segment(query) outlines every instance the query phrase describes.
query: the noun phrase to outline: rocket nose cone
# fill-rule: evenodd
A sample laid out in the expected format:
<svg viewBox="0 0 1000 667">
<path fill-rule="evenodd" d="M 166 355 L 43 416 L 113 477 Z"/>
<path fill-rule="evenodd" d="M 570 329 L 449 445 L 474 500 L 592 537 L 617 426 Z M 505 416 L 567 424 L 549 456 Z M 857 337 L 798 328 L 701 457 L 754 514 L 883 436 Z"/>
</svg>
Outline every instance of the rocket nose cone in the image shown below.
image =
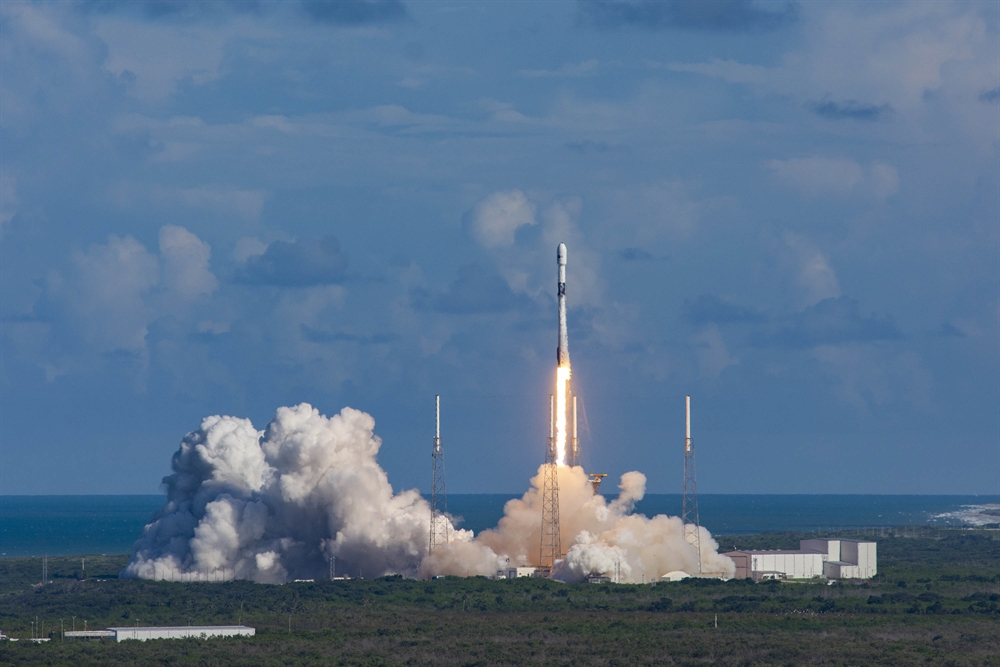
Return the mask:
<svg viewBox="0 0 1000 667">
<path fill-rule="evenodd" d="M 557 261 L 559 265 L 565 265 L 567 262 L 567 251 L 565 243 L 560 243 L 557 248 Z"/>
</svg>

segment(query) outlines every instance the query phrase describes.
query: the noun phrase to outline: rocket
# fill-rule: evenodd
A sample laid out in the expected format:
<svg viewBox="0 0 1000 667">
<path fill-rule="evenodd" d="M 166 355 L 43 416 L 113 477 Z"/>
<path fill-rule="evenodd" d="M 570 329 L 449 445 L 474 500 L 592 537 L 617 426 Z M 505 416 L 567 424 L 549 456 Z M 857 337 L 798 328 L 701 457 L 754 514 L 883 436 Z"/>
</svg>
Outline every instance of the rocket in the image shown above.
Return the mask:
<svg viewBox="0 0 1000 667">
<path fill-rule="evenodd" d="M 566 275 L 567 251 L 565 243 L 559 243 L 557 250 L 558 280 L 558 317 L 559 321 L 558 332 L 557 363 L 560 367 L 568 367 L 570 364 L 568 348 L 568 338 L 566 304 Z"/>
</svg>

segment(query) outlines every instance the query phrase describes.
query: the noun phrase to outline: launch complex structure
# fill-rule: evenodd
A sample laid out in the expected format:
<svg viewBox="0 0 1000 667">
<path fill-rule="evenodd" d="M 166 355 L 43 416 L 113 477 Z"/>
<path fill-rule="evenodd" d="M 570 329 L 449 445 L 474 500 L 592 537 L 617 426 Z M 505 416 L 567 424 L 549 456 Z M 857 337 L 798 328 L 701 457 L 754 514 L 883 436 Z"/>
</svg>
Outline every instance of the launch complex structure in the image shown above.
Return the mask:
<svg viewBox="0 0 1000 667">
<path fill-rule="evenodd" d="M 557 266 L 558 338 L 556 353 L 556 392 L 549 397 L 549 430 L 542 472 L 539 572 L 551 572 L 557 562 L 564 557 L 561 540 L 558 470 L 560 466 L 582 467 L 578 425 L 578 399 L 570 390 L 571 368 L 568 346 L 566 265 L 567 267 L 567 249 L 565 243 L 559 243 L 556 254 Z M 430 509 L 429 552 L 449 541 L 443 452 L 440 431 L 440 394 L 435 399 L 435 434 L 432 451 L 432 480 Z M 700 523 L 698 514 L 693 445 L 691 437 L 690 396 L 686 396 L 686 433 L 684 449 L 684 473 L 682 513 L 686 540 L 695 548 L 701 573 Z M 596 495 L 599 490 L 600 484 L 607 475 L 603 473 L 591 473 L 588 478 Z"/>
</svg>

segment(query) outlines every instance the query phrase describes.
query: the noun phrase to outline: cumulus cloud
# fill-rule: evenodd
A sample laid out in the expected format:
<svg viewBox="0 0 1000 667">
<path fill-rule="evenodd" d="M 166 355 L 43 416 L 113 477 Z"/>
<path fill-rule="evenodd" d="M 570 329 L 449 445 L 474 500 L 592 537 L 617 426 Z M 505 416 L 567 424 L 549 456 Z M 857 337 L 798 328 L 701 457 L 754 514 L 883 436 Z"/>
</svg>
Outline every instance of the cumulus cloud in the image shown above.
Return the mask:
<svg viewBox="0 0 1000 667">
<path fill-rule="evenodd" d="M 209 295 L 217 289 L 219 283 L 210 268 L 211 249 L 209 245 L 184 228 L 172 225 L 166 225 L 159 230 L 159 246 L 162 263 L 161 273 L 163 286 L 170 293 L 185 301 L 190 301 L 202 295 Z"/>
<path fill-rule="evenodd" d="M 135 20 L 123 14 L 115 13 L 101 16 L 94 21 L 94 32 L 107 46 L 107 56 L 103 64 L 104 69 L 116 77 L 134 98 L 147 105 L 157 105 L 169 98 L 184 80 L 201 86 L 217 79 L 224 73 L 223 62 L 228 41 L 241 32 L 245 38 L 257 33 L 252 24 L 245 22 L 232 22 L 218 26 L 202 23 L 189 24 Z"/>
<path fill-rule="evenodd" d="M 339 572 L 372 577 L 396 572 L 408 576 L 493 574 L 506 564 L 539 565 L 541 516 L 541 470 L 523 497 L 508 502 L 498 526 L 476 536 L 447 522 L 448 541 L 428 555 L 429 505 L 415 489 L 394 493 L 386 475 L 375 459 L 381 446 L 371 415 L 349 408 L 328 418 L 306 403 L 278 410 L 265 431 L 257 431 L 249 420 L 218 415 L 204 419 L 199 429 L 186 435 L 172 460 L 173 474 L 163 478 L 168 500 L 145 528 L 121 577 L 218 581 L 236 578 L 272 583 L 324 576 L 334 558 Z M 624 581 L 652 580 L 673 570 L 734 573 L 733 561 L 717 554 L 717 543 L 702 529 L 702 563 L 692 545 L 684 539 L 684 527 L 677 517 L 633 515 L 632 509 L 645 493 L 645 476 L 635 471 L 622 475 L 619 497 L 610 503 L 595 492 L 582 468 L 559 467 L 561 539 L 568 553 L 553 572 L 562 581 L 580 581 L 590 574 L 607 574 L 618 562 Z"/>
<path fill-rule="evenodd" d="M 329 236 L 321 239 L 303 239 L 292 241 L 273 241 L 261 254 L 250 254 L 236 273 L 237 280 L 244 283 L 288 287 L 298 287 L 341 283 L 345 280 L 348 261 L 335 237 Z"/>
<path fill-rule="evenodd" d="M 50 298 L 63 304 L 80 327 L 85 338 L 102 350 L 120 349 L 136 351 L 144 348 L 148 324 L 155 313 L 145 299 L 151 289 L 160 282 L 159 260 L 133 237 L 110 235 L 106 244 L 95 244 L 83 251 L 75 252 L 71 258 L 71 267 L 65 276 L 56 272 L 49 276 L 48 291 Z"/>
<path fill-rule="evenodd" d="M 536 224 L 535 214 L 536 208 L 520 190 L 511 190 L 491 194 L 476 205 L 471 214 L 471 229 L 474 237 L 484 248 L 493 248 L 510 246 L 514 243 L 516 231 L 523 226 Z"/>
<path fill-rule="evenodd" d="M 137 353 L 145 349 L 149 323 L 163 314 L 179 315 L 199 299 L 216 291 L 218 283 L 210 267 L 211 250 L 209 245 L 183 227 L 166 225 L 159 232 L 159 254 L 151 252 L 133 237 L 111 235 L 105 244 L 95 244 L 73 253 L 67 269 L 50 273 L 46 282 L 44 308 L 49 318 L 64 321 L 76 335 L 80 335 L 99 351 L 124 350 Z"/>
</svg>

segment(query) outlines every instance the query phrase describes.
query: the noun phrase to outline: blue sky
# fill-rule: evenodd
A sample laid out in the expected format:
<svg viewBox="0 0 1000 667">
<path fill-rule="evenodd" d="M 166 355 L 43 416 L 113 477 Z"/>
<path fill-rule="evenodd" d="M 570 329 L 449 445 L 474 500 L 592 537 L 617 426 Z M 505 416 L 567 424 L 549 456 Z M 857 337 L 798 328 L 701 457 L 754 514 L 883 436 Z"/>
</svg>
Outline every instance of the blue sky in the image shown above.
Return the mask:
<svg viewBox="0 0 1000 667">
<path fill-rule="evenodd" d="M 583 401 L 583 463 L 594 472 L 644 471 L 652 493 L 680 491 L 684 394 L 692 394 L 700 491 L 719 493 L 1000 493 L 1000 160 L 1000 10 L 995 2 L 766 3 L 746 2 L 304 2 L 275 3 L 109 2 L 0 4 L 0 344 L 0 493 L 155 493 L 182 436 L 211 414 L 244 415 L 262 429 L 278 406 L 308 401 L 329 415 L 347 404 L 371 413 L 384 444 L 379 458 L 396 488 L 429 487 L 434 394 L 441 393 L 450 492 L 519 492 L 542 459 L 555 345 L 555 245 L 569 245 L 570 338 L 576 390 Z"/>
</svg>

